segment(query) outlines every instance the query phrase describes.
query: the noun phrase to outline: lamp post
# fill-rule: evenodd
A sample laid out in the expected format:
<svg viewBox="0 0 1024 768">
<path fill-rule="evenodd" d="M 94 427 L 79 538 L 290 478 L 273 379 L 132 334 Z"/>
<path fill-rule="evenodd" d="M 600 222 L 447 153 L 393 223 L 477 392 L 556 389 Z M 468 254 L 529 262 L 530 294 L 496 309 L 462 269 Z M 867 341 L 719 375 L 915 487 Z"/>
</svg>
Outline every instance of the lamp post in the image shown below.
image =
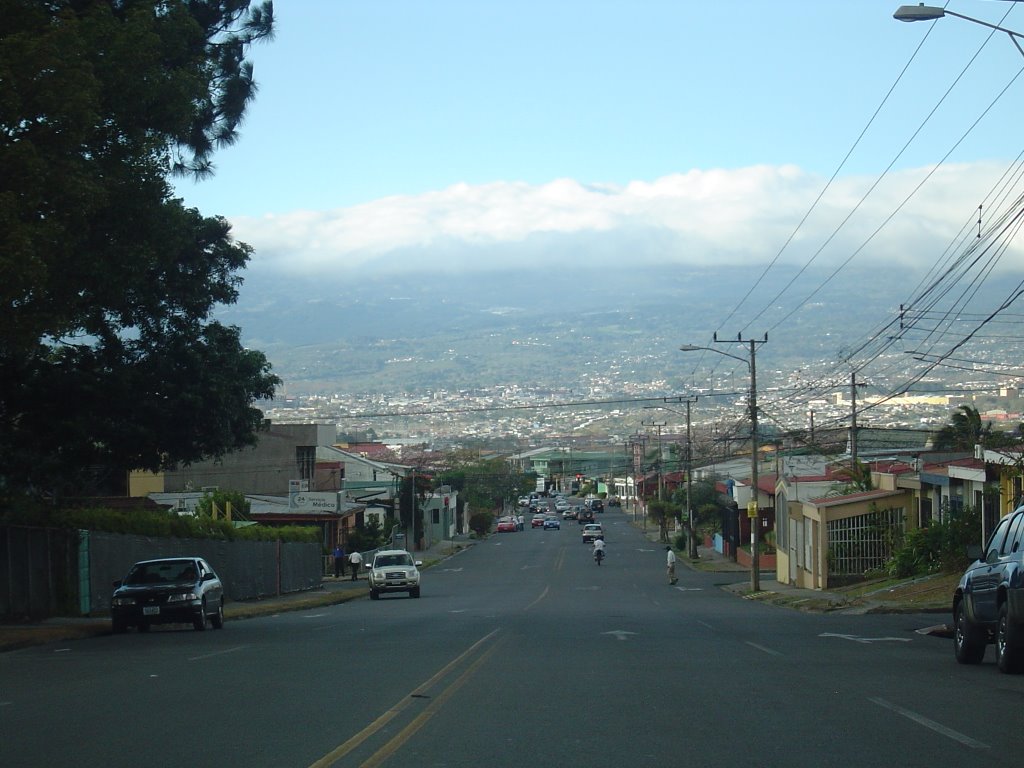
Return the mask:
<svg viewBox="0 0 1024 768">
<path fill-rule="evenodd" d="M 1022 55 L 1024 55 L 1024 49 L 1018 41 L 1024 35 L 1000 26 L 979 19 L 954 12 L 944 8 L 921 4 L 917 5 L 905 5 L 899 7 L 893 16 L 897 20 L 908 22 L 934 20 L 948 16 L 957 17 L 992 29 L 1006 33 Z"/>
<path fill-rule="evenodd" d="M 759 570 L 760 566 L 759 547 L 760 519 L 758 501 L 758 455 L 759 451 L 756 376 L 756 345 L 766 343 L 768 339 L 766 332 L 762 340 L 752 339 L 743 340 L 741 334 L 734 342 L 749 344 L 749 357 L 745 358 L 713 347 L 684 344 L 679 349 L 684 352 L 705 350 L 738 360 L 748 365 L 750 377 L 750 387 L 749 406 L 751 426 L 751 500 L 748 504 L 747 514 L 751 524 L 751 571 L 750 575 L 751 591 L 760 592 L 760 583 Z M 717 340 L 717 333 L 712 336 L 715 343 L 722 343 L 726 340 Z M 741 513 L 737 509 L 737 517 Z"/>
</svg>

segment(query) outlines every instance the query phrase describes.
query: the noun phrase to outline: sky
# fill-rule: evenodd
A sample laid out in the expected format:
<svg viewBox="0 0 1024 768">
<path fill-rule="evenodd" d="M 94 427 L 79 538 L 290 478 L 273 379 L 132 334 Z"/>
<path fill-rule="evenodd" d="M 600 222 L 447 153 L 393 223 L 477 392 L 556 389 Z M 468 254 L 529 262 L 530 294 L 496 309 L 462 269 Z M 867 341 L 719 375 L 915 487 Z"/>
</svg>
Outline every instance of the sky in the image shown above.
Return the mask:
<svg viewBox="0 0 1024 768">
<path fill-rule="evenodd" d="M 255 248 L 250 268 L 306 276 L 327 272 L 356 276 L 395 269 L 476 270 L 549 267 L 553 251 L 565 267 L 607 262 L 706 266 L 934 264 L 950 243 L 983 216 L 988 223 L 1019 193 L 1020 180 L 1002 181 L 1023 149 L 1024 57 L 1007 35 L 956 17 L 906 24 L 893 19 L 897 0 L 704 0 L 275 0 L 276 38 L 249 50 L 259 88 L 236 144 L 215 154 L 216 175 L 200 183 L 178 181 L 177 194 L 204 214 L 228 217 L 237 237 Z M 949 10 L 1024 32 L 1024 2 L 956 0 Z M 1024 266 L 1020 251 L 1009 248 L 1000 266 Z"/>
</svg>

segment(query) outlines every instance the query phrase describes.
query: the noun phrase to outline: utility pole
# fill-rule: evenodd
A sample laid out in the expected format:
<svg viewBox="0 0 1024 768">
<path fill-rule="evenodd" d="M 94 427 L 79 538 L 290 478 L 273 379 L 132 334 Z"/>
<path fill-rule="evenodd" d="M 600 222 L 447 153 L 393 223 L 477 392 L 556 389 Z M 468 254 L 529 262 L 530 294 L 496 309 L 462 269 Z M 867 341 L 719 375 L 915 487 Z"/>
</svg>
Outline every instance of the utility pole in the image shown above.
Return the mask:
<svg viewBox="0 0 1024 768">
<path fill-rule="evenodd" d="M 856 372 L 851 373 L 851 428 L 850 432 L 851 460 L 852 465 L 855 466 L 858 460 L 858 442 L 857 407 L 857 387 L 865 384 L 858 384 L 856 380 Z"/>
<path fill-rule="evenodd" d="M 740 333 L 735 341 L 749 345 L 749 356 L 747 360 L 750 376 L 750 391 L 749 404 L 751 427 L 751 500 L 748 504 L 747 514 L 750 521 L 751 535 L 751 591 L 760 592 L 760 580 L 759 576 L 760 560 L 759 554 L 760 520 L 758 496 L 758 471 L 759 447 L 756 372 L 756 350 L 757 344 L 767 343 L 768 338 L 766 332 L 762 340 L 750 338 L 745 341 Z M 717 340 L 717 333 L 713 335 L 713 340 L 718 343 L 722 343 L 726 340 Z"/>
<path fill-rule="evenodd" d="M 633 449 L 634 476 L 639 479 L 643 476 L 644 469 L 643 464 L 648 436 L 637 431 L 632 437 L 630 441 Z M 634 523 L 636 522 L 638 501 L 640 497 L 636 490 L 638 482 L 634 481 L 634 494 L 633 501 Z M 646 529 L 646 515 L 645 513 L 644 521 Z M 639 452 L 636 450 L 639 446 Z"/>
<path fill-rule="evenodd" d="M 668 422 L 642 421 L 643 426 L 657 427 L 658 447 L 658 458 L 657 462 L 658 482 L 658 500 L 662 502 L 663 498 L 662 462 L 663 455 L 662 442 L 662 427 L 667 425 Z"/>
<path fill-rule="evenodd" d="M 416 468 L 414 467 L 412 471 L 412 481 L 410 485 L 410 523 L 412 527 L 413 533 L 415 533 L 416 491 Z M 409 552 L 413 551 L 413 547 L 411 543 L 408 526 L 405 531 L 405 547 Z"/>
<path fill-rule="evenodd" d="M 693 560 L 698 559 L 694 514 L 691 497 L 692 493 L 692 449 L 691 426 L 691 405 L 697 402 L 698 397 L 685 397 L 680 396 L 673 398 L 664 398 L 665 402 L 686 403 L 686 452 L 685 457 L 686 479 L 686 505 L 689 528 L 689 537 L 688 556 Z"/>
</svg>

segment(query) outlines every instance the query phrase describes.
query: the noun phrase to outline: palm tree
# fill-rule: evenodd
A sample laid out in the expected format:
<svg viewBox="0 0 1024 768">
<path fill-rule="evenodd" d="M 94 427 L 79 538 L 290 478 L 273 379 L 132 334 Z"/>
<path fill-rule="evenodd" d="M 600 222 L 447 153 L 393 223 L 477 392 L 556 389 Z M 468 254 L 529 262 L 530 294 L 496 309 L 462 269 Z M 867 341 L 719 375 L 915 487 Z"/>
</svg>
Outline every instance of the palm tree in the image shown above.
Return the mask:
<svg viewBox="0 0 1024 768">
<path fill-rule="evenodd" d="M 961 405 L 952 415 L 949 423 L 941 428 L 936 436 L 935 445 L 936 450 L 973 450 L 975 445 L 988 445 L 993 439 L 992 423 L 988 422 L 983 425 L 980 414 L 977 409 L 969 405 Z"/>
</svg>

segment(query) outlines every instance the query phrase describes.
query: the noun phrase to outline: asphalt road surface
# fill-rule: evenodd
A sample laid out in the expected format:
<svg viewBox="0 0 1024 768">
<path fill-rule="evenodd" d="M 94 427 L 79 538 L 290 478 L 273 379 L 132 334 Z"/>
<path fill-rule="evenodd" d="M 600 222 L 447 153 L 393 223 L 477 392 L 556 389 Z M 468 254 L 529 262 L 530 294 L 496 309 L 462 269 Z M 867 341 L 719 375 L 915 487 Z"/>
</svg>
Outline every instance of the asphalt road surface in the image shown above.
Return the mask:
<svg viewBox="0 0 1024 768">
<path fill-rule="evenodd" d="M 787 766 L 928 766 L 1018 762 L 1024 743 L 1021 721 L 1024 678 L 999 675 L 989 655 L 979 668 L 955 664 L 950 641 L 916 632 L 937 622 L 936 616 L 808 614 L 742 599 L 719 588 L 725 579 L 743 580 L 743 574 L 706 574 L 678 568 L 679 583 L 671 588 L 665 579 L 664 550 L 646 541 L 617 510 L 597 517 L 607 527 L 607 559 L 597 567 L 572 520 L 556 531 L 530 530 L 493 536 L 425 572 L 421 600 L 399 595 L 227 624 L 222 632 L 173 627 L 45 646 L 0 655 L 0 766 L 379 766 Z"/>
</svg>

